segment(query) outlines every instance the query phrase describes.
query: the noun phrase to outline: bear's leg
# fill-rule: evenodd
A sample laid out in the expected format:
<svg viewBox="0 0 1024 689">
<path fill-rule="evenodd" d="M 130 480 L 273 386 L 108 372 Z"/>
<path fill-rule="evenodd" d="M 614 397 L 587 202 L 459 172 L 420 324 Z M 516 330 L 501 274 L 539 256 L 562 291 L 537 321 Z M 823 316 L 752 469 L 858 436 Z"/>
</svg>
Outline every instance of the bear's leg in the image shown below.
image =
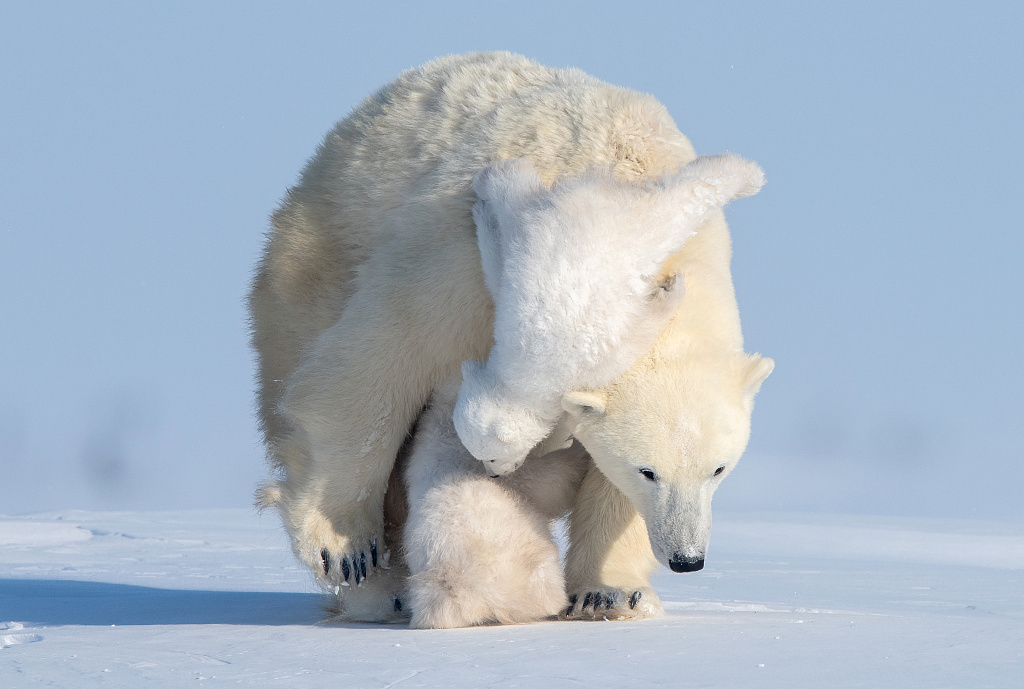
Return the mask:
<svg viewBox="0 0 1024 689">
<path fill-rule="evenodd" d="M 334 621 L 390 623 L 407 622 L 409 618 L 407 583 L 409 571 L 401 547 L 395 547 L 391 552 L 387 568 L 382 568 L 358 583 L 345 582 L 336 586 L 333 592 L 335 598 L 328 607 Z M 384 501 L 384 533 L 387 543 L 399 545 L 402 541 L 402 534 L 407 517 L 407 502 L 403 481 L 404 472 L 408 462 L 408 453 L 411 448 L 411 442 L 406 442 L 401 449 L 389 481 Z"/>
<path fill-rule="evenodd" d="M 397 394 L 393 379 L 402 372 L 390 370 L 364 350 L 366 337 L 345 326 L 345 317 L 320 338 L 293 379 L 282 407 L 294 430 L 275 450 L 284 460 L 287 475 L 276 487 L 280 496 L 274 501 L 286 524 L 296 556 L 314 571 L 319 582 L 329 588 L 345 584 L 357 586 L 377 569 L 387 567 L 390 554 L 384 531 L 383 506 L 387 483 L 399 450 L 430 388 L 413 373 L 405 377 L 407 395 Z M 385 361 L 390 352 L 380 353 Z"/>
<path fill-rule="evenodd" d="M 458 252 L 477 249 L 467 242 L 430 261 L 431 270 L 393 275 L 379 263 L 411 264 L 410 258 L 387 250 L 360 269 L 365 281 L 350 297 L 339 320 L 313 343 L 290 381 L 281 406 L 292 432 L 272 448 L 285 470 L 285 478 L 266 492 L 282 515 L 298 557 L 311 568 L 325 587 L 357 584 L 388 563 L 389 553 L 383 527 L 383 501 L 395 458 L 432 388 L 458 370 L 462 360 L 486 351 L 489 341 L 489 297 L 477 274 L 478 287 L 449 267 L 468 263 Z M 424 247 L 410 246 L 405 251 L 431 255 Z M 472 265 L 479 274 L 479 259 L 474 256 Z"/>
<path fill-rule="evenodd" d="M 649 577 L 658 565 L 651 549 L 645 523 L 628 499 L 606 479 L 596 466 L 591 464 L 570 514 L 569 545 L 566 561 L 566 575 L 570 604 L 561 614 L 562 618 L 603 620 L 634 619 L 659 616 L 663 614 L 662 604 L 649 584 Z"/>
<path fill-rule="evenodd" d="M 492 623 L 523 623 L 557 615 L 566 605 L 564 582 L 548 519 L 501 480 L 487 477 L 484 466 L 464 449 L 454 430 L 451 413 L 453 405 L 441 404 L 426 411 L 419 425 L 406 477 L 409 493 L 409 514 L 404 537 L 410 571 L 409 596 L 412 613 L 411 627 L 420 628 L 450 628 Z"/>
</svg>

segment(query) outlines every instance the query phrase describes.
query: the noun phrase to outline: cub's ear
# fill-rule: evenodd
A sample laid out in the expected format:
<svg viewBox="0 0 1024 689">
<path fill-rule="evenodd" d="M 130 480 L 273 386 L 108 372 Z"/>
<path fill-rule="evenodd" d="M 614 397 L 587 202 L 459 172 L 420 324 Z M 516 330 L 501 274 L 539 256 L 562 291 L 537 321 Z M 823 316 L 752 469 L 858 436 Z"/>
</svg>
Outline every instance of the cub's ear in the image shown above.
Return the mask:
<svg viewBox="0 0 1024 689">
<path fill-rule="evenodd" d="M 573 391 L 565 394 L 562 399 L 562 406 L 565 411 L 578 418 L 603 415 L 606 411 L 607 395 L 602 392 Z"/>
<path fill-rule="evenodd" d="M 473 189 L 479 199 L 473 207 L 472 212 L 477 231 L 477 236 L 486 285 L 493 295 L 497 296 L 498 286 L 503 265 L 504 243 L 517 234 L 521 210 L 531 202 L 537 195 L 546 191 L 532 164 L 523 158 L 496 162 L 486 167 L 474 176 L 472 184 Z"/>
<path fill-rule="evenodd" d="M 733 200 L 757 193 L 765 182 L 764 172 L 757 164 L 734 154 L 727 153 L 713 156 L 700 156 L 672 175 L 663 179 L 655 188 L 664 190 L 666 200 L 665 209 L 669 216 L 663 218 L 667 224 L 664 232 L 656 234 L 656 239 L 650 248 L 653 260 L 660 262 L 669 256 L 680 251 L 706 220 L 709 213 Z"/>
<path fill-rule="evenodd" d="M 744 377 L 743 381 L 744 397 L 749 405 L 753 400 L 765 379 L 772 373 L 775 363 L 773 359 L 754 354 L 746 357 Z"/>
<path fill-rule="evenodd" d="M 683 206 L 691 213 L 702 215 L 712 208 L 724 206 L 732 200 L 754 195 L 761 189 L 765 182 L 764 171 L 754 162 L 731 153 L 699 157 L 681 169 L 675 176 L 674 181 L 677 189 L 686 197 Z"/>
</svg>

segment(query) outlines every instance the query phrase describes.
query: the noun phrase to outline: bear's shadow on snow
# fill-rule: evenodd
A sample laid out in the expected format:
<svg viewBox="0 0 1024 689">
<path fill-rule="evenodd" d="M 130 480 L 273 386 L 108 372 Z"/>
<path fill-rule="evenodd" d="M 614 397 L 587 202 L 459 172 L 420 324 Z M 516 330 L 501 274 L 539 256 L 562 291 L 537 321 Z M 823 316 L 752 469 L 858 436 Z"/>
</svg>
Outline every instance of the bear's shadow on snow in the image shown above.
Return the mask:
<svg viewBox="0 0 1024 689">
<path fill-rule="evenodd" d="M 0 619 L 46 626 L 79 625 L 163 625 L 186 624 L 270 625 L 308 625 L 320 622 L 324 616 L 322 595 L 307 593 L 252 592 L 166 589 L 132 585 L 66 580 L 0 579 Z"/>
</svg>

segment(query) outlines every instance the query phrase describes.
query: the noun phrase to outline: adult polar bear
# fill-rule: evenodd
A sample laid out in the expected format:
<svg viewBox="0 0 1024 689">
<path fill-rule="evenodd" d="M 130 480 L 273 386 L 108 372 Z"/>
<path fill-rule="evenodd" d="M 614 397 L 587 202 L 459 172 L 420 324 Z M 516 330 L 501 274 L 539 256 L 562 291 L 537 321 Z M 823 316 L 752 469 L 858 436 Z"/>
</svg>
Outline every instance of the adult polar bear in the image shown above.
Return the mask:
<svg viewBox="0 0 1024 689">
<path fill-rule="evenodd" d="M 603 166 L 617 179 L 644 183 L 675 173 L 695 158 L 691 146 L 656 99 L 606 85 L 574 70 L 550 70 L 518 56 L 500 53 L 445 58 L 406 73 L 364 103 L 330 133 L 273 219 L 273 229 L 250 296 L 254 343 L 259 356 L 259 406 L 267 445 L 279 477 L 262 489 L 262 502 L 278 507 L 298 555 L 325 584 L 359 583 L 388 560 L 386 545 L 399 543 L 406 510 L 395 460 L 429 396 L 459 371 L 462 361 L 485 359 L 493 340 L 493 304 L 484 280 L 471 209 L 476 199 L 469 181 L 492 161 L 527 158 L 545 185 Z M 572 483 L 574 539 L 567 567 L 570 589 L 593 588 L 611 602 L 610 590 L 646 585 L 645 575 L 618 583 L 604 573 L 623 568 L 612 561 L 631 556 L 627 569 L 649 572 L 655 561 L 649 545 L 636 542 L 637 506 L 647 516 L 670 515 L 651 528 L 651 541 L 668 564 L 702 551 L 699 533 L 674 551 L 665 546 L 680 534 L 701 531 L 700 499 L 678 510 L 681 492 L 638 490 L 635 478 L 668 487 L 670 475 L 703 472 L 694 465 L 681 472 L 651 454 L 638 469 L 625 458 L 626 441 L 663 449 L 664 441 L 694 443 L 694 429 L 683 432 L 662 422 L 668 433 L 655 433 L 630 413 L 651 400 L 641 386 L 628 383 L 618 388 L 572 394 L 563 402 L 583 441 L 595 455 L 578 492 Z M 690 377 L 718 380 L 706 370 L 729 371 L 723 390 L 735 390 L 740 422 L 727 452 L 708 460 L 729 469 L 746 443 L 750 399 L 765 375 L 764 367 L 741 358 L 741 338 L 728 269 L 728 237 L 719 213 L 701 230 L 712 253 L 693 261 L 693 278 L 710 265 L 711 278 L 695 289 L 686 269 L 686 300 L 714 301 L 721 315 L 701 314 L 697 326 L 715 331 L 707 348 L 686 354 L 723 361 Z M 397 608 L 403 582 L 381 573 L 344 597 L 345 613 L 352 618 L 382 619 L 381 596 Z M 435 627 L 486 621 L 464 616 L 422 624 Z M 595 614 L 594 595 L 581 601 L 575 614 Z M 652 360 L 644 359 L 625 380 L 642 379 Z M 429 573 L 440 565 L 428 557 L 420 565 Z M 579 466 L 579 457 L 551 464 Z M 664 408 L 679 410 L 671 394 Z M 679 347 L 671 348 L 674 375 Z M 715 395 L 702 387 L 692 397 Z M 634 553 L 619 547 L 626 536 Z"/>
</svg>

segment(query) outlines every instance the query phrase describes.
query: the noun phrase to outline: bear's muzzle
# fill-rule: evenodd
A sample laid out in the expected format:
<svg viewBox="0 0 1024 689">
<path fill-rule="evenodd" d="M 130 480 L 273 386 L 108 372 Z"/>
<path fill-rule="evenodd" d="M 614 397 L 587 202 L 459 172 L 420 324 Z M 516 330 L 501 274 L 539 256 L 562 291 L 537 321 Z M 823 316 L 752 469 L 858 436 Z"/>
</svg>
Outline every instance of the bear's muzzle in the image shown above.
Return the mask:
<svg viewBox="0 0 1024 689">
<path fill-rule="evenodd" d="M 700 571 L 704 566 L 704 558 L 689 557 L 683 556 L 677 553 L 673 555 L 669 561 L 669 565 L 672 571 L 678 573 Z"/>
</svg>

